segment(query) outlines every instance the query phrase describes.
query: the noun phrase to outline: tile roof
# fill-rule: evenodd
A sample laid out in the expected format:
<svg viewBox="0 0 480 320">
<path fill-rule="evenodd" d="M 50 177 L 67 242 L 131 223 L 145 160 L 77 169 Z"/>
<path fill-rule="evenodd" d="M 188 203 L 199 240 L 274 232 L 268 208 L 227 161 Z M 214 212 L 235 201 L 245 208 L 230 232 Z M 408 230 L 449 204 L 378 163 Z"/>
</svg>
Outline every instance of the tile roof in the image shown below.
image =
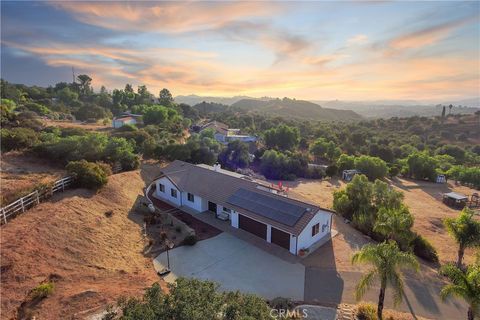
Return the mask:
<svg viewBox="0 0 480 320">
<path fill-rule="evenodd" d="M 284 231 L 298 236 L 319 209 L 321 208 L 312 204 L 289 198 L 259 189 L 259 184 L 253 181 L 215 171 L 203 165 L 195 165 L 177 160 L 162 169 L 162 174 L 159 178 L 165 176 L 169 178 L 181 191 L 186 191 L 223 206 L 233 209 L 238 212 L 261 222 L 269 224 Z M 292 205 L 304 207 L 305 211 L 294 225 L 290 226 L 280 222 L 232 204 L 227 200 L 240 189 L 246 189 L 267 197 Z M 329 210 L 323 209 L 321 210 L 332 212 Z"/>
</svg>

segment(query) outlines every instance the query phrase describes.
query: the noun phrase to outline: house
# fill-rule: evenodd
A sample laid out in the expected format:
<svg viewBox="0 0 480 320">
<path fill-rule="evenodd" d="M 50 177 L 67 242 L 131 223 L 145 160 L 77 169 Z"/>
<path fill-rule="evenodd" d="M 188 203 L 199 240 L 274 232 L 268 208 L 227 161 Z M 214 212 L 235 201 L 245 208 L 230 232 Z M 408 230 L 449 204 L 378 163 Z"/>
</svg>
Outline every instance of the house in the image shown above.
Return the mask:
<svg viewBox="0 0 480 320">
<path fill-rule="evenodd" d="M 356 174 L 360 174 L 361 172 L 355 169 L 351 169 L 349 170 L 343 170 L 342 175 L 342 179 L 348 182 L 349 181 L 351 181 Z"/>
<path fill-rule="evenodd" d="M 296 255 L 303 249 L 307 249 L 321 240 L 330 237 L 333 211 L 321 208 L 315 205 L 285 197 L 278 192 L 278 188 L 271 187 L 266 183 L 261 183 L 247 176 L 221 169 L 220 166 L 195 165 L 176 160 L 161 170 L 162 174 L 151 183 L 154 187 L 153 196 L 180 208 L 185 207 L 197 214 L 211 214 L 220 219 L 224 220 L 233 227 L 242 229 L 269 242 L 284 248 Z"/>
<path fill-rule="evenodd" d="M 232 129 L 228 128 L 228 125 L 216 121 L 212 121 L 204 125 L 200 128 L 199 132 L 209 129 L 214 129 L 214 136 L 217 141 L 224 144 L 227 144 L 232 141 L 239 140 L 246 143 L 253 143 L 257 141 L 257 139 L 255 136 L 243 135 L 240 134 L 240 129 Z"/>
<path fill-rule="evenodd" d="M 137 120 L 133 117 L 129 116 L 122 116 L 124 117 L 115 118 L 113 119 L 112 124 L 113 128 L 119 128 L 125 125 L 133 125 L 137 124 Z"/>
</svg>

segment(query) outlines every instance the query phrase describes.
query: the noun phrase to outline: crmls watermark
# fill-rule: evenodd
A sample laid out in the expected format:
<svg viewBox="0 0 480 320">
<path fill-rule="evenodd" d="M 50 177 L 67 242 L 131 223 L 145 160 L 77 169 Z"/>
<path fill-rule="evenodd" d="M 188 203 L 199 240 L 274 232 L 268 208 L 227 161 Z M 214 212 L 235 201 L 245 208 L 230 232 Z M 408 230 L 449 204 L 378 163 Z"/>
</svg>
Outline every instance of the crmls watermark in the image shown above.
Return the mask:
<svg viewBox="0 0 480 320">
<path fill-rule="evenodd" d="M 306 309 L 298 309 L 298 308 L 293 310 L 283 309 L 271 309 L 270 312 L 270 316 L 274 318 L 275 319 L 290 319 L 288 318 L 297 319 L 308 318 L 308 310 Z"/>
</svg>

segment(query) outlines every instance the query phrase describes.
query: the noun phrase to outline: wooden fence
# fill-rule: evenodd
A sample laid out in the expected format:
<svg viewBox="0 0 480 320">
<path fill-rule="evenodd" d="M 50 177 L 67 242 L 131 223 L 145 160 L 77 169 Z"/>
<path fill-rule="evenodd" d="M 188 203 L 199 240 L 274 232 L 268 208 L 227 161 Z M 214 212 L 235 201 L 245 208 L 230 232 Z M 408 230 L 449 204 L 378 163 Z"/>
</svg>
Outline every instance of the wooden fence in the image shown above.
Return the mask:
<svg viewBox="0 0 480 320">
<path fill-rule="evenodd" d="M 40 190 L 36 190 L 33 192 L 19 199 L 0 209 L 0 224 L 5 224 L 11 219 L 17 215 L 24 212 L 28 209 L 33 207 L 40 203 L 41 201 L 49 198 L 55 193 L 59 191 L 63 191 L 67 188 L 73 183 L 74 179 L 71 175 L 61 179 L 54 182 L 52 186 L 48 188 Z"/>
</svg>

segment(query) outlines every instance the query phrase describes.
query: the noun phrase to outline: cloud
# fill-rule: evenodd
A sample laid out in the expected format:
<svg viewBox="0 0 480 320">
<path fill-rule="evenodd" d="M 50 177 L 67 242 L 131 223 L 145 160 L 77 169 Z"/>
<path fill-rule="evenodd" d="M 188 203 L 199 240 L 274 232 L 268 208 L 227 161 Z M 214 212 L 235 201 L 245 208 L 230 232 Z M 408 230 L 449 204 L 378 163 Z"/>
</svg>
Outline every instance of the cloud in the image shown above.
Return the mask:
<svg viewBox="0 0 480 320">
<path fill-rule="evenodd" d="M 262 2 L 201 2 L 195 1 L 179 2 L 75 2 L 51 2 L 51 5 L 59 9 L 69 12 L 78 20 L 85 23 L 113 30 L 176 33 L 195 31 L 202 29 L 217 28 L 229 22 L 250 17 L 259 17 L 272 15 L 281 9 L 281 4 Z"/>
<path fill-rule="evenodd" d="M 391 39 L 386 43 L 387 49 L 387 54 L 392 54 L 399 53 L 406 50 L 413 49 L 417 49 L 434 44 L 452 34 L 457 29 L 465 25 L 476 21 L 478 22 L 479 17 L 476 13 L 475 15 L 439 24 L 416 30 L 415 31 L 397 36 Z"/>
<path fill-rule="evenodd" d="M 358 34 L 348 39 L 347 42 L 348 45 L 358 45 L 365 44 L 368 40 L 368 36 L 367 36 L 363 34 Z"/>
</svg>

